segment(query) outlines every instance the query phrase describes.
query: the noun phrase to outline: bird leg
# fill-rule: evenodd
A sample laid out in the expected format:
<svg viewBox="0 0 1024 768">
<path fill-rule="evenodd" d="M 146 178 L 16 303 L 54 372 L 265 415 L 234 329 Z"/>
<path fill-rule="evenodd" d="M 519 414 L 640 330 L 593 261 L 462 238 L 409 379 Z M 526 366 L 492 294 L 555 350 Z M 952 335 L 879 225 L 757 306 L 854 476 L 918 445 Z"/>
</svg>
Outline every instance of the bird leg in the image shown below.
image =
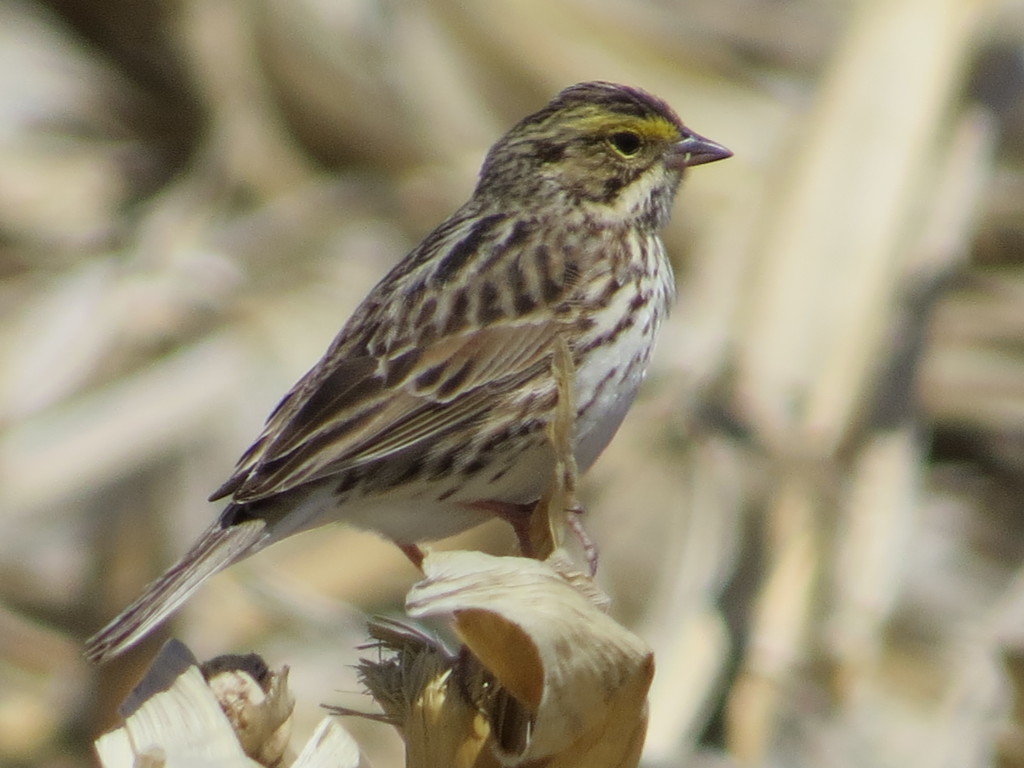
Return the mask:
<svg viewBox="0 0 1024 768">
<path fill-rule="evenodd" d="M 517 538 L 523 557 L 535 557 L 531 534 L 532 515 L 535 504 L 520 504 L 487 500 L 475 502 L 469 505 L 474 509 L 491 513 L 510 524 Z M 586 510 L 581 506 L 574 506 L 567 510 L 566 523 L 579 543 L 591 577 L 596 575 L 599 556 L 598 548 L 583 526 L 582 517 Z"/>
<path fill-rule="evenodd" d="M 590 577 L 596 576 L 599 556 L 598 548 L 585 529 L 582 522 L 582 516 L 586 510 L 580 505 L 569 509 L 566 523 L 576 538 L 582 549 L 584 557 L 587 563 Z"/>
<path fill-rule="evenodd" d="M 422 566 L 425 555 L 422 549 L 417 544 L 400 544 L 396 543 L 399 548 L 418 570 L 422 570 Z"/>
<path fill-rule="evenodd" d="M 510 524 L 517 538 L 522 556 L 531 558 L 535 557 L 531 534 L 531 521 L 535 504 L 522 504 L 489 500 L 482 500 L 467 505 L 474 509 L 490 513 Z"/>
</svg>

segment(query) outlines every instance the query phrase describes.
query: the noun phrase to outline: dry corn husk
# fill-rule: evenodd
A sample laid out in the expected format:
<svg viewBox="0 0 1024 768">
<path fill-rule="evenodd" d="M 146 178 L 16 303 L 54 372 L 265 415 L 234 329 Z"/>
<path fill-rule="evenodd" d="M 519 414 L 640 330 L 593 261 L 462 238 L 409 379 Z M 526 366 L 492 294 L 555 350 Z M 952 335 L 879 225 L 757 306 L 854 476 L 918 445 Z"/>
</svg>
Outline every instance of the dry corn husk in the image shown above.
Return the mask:
<svg viewBox="0 0 1024 768">
<path fill-rule="evenodd" d="M 125 723 L 96 740 L 95 747 L 103 768 L 201 768 L 219 766 L 243 768 L 299 766 L 303 768 L 359 768 L 361 756 L 353 740 L 332 717 L 322 721 L 297 759 L 288 746 L 294 700 L 287 686 L 288 669 L 272 673 L 258 656 L 223 656 L 201 666 L 183 644 L 173 640 L 166 644 L 141 682 L 121 707 Z"/>
<path fill-rule="evenodd" d="M 653 656 L 642 641 L 614 622 L 555 564 L 523 558 L 499 558 L 471 551 L 429 554 L 423 565 L 427 577 L 409 592 L 406 611 L 414 618 L 448 616 L 464 647 L 459 654 L 447 651 L 436 641 L 410 630 L 374 632 L 395 655 L 385 661 L 363 661 L 362 669 L 366 685 L 383 708 L 387 719 L 399 728 L 407 745 L 407 764 L 412 768 L 512 765 L 623 767 L 637 765 L 646 729 L 646 698 L 653 673 Z"/>
</svg>

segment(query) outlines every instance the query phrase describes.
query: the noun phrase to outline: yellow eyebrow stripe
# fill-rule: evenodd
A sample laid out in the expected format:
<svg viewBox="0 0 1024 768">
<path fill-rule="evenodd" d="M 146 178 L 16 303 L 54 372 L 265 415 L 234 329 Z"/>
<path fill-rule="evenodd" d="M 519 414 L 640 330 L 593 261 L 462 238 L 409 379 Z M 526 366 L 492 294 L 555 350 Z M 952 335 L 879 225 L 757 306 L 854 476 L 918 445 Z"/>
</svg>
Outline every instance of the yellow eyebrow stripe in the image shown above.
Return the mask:
<svg viewBox="0 0 1024 768">
<path fill-rule="evenodd" d="M 669 142 L 677 141 L 681 138 L 681 134 L 677 126 L 668 120 L 657 116 L 645 117 L 634 117 L 604 113 L 582 116 L 577 124 L 585 131 L 595 133 L 614 133 L 618 131 L 633 131 L 649 140 Z"/>
</svg>

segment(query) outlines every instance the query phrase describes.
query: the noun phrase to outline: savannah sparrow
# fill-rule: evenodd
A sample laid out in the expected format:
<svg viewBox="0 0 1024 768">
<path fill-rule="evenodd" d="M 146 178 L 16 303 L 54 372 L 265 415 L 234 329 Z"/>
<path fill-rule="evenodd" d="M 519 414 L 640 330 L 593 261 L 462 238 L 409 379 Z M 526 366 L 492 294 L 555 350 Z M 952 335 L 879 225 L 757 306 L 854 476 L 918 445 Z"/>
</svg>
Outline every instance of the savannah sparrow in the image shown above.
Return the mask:
<svg viewBox="0 0 1024 768">
<path fill-rule="evenodd" d="M 286 395 L 212 500 L 231 497 L 226 509 L 187 554 L 87 644 L 86 657 L 102 662 L 135 643 L 185 600 L 212 574 L 288 535 L 336 520 L 375 531 L 412 551 L 416 542 L 446 537 L 497 515 L 516 522 L 544 493 L 555 457 L 546 430 L 558 400 L 551 364 L 555 340 L 565 340 L 575 367 L 575 456 L 581 472 L 590 466 L 612 438 L 643 379 L 658 327 L 674 297 L 673 275 L 658 232 L 666 223 L 685 168 L 729 157 L 729 150 L 688 130 L 666 103 L 640 90 L 601 81 L 574 85 L 513 127 L 487 154 L 473 196 L 385 276 L 354 313 L 319 362 Z"/>
</svg>

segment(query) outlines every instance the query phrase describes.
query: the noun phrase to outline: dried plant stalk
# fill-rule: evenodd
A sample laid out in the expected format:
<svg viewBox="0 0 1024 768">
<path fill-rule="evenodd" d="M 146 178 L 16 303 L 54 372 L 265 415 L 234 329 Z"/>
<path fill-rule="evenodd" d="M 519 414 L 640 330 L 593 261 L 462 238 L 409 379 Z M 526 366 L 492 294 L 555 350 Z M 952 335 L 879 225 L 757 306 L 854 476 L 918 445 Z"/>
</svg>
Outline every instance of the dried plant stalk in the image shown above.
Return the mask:
<svg viewBox="0 0 1024 768">
<path fill-rule="evenodd" d="M 897 287 L 912 253 L 910 245 L 921 188 L 932 181 L 933 161 L 982 3 L 969 0 L 902 0 L 892 3 L 858 2 L 847 34 L 823 83 L 797 157 L 787 170 L 789 179 L 761 239 L 765 280 L 758 286 L 740 360 L 740 386 L 748 416 L 784 467 L 769 506 L 769 564 L 764 588 L 758 598 L 748 653 L 728 706 L 730 750 L 750 764 L 763 760 L 775 743 L 787 685 L 808 657 L 817 601 L 824 585 L 825 529 L 830 497 L 844 476 L 838 455 L 858 435 L 861 417 L 885 359 L 887 337 L 898 303 Z M 899 505 L 906 497 L 894 486 L 889 501 Z"/>
</svg>

